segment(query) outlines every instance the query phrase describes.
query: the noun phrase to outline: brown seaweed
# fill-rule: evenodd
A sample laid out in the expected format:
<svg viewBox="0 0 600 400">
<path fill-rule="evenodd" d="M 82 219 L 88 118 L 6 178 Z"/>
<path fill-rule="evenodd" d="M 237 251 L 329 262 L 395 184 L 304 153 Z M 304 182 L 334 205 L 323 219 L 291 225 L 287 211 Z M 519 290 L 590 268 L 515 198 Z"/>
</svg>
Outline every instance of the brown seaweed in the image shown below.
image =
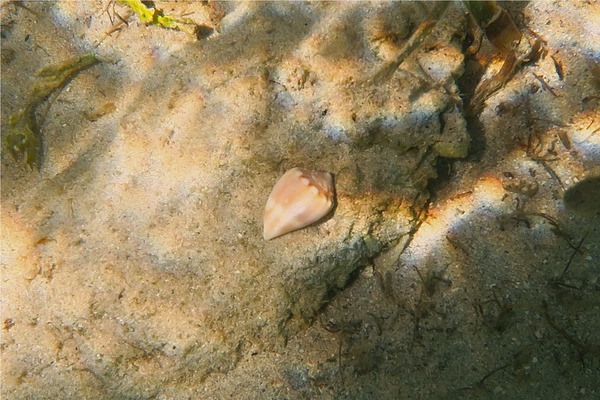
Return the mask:
<svg viewBox="0 0 600 400">
<path fill-rule="evenodd" d="M 10 115 L 8 123 L 9 129 L 4 139 L 4 143 L 7 149 L 17 161 L 22 161 L 31 168 L 35 165 L 41 170 L 43 154 L 43 138 L 40 128 L 40 122 L 37 117 L 37 110 L 39 106 L 58 90 L 62 89 L 76 74 L 102 61 L 93 53 L 87 53 L 75 57 L 62 63 L 46 67 L 34 74 L 39 78 L 35 83 L 25 103 L 24 107 Z"/>
</svg>

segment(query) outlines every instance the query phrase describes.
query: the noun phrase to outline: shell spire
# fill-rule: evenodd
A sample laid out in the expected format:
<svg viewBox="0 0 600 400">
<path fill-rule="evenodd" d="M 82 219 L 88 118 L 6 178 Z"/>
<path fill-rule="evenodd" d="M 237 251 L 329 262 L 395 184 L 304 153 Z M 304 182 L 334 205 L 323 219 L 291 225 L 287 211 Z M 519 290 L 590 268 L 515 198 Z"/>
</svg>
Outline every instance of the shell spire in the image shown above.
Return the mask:
<svg viewBox="0 0 600 400">
<path fill-rule="evenodd" d="M 265 240 L 269 240 L 288 233 L 305 227 L 325 217 L 333 208 L 335 201 L 335 193 L 332 173 L 313 171 L 295 167 L 289 170 L 277 181 L 267 201 L 263 219 Z"/>
</svg>

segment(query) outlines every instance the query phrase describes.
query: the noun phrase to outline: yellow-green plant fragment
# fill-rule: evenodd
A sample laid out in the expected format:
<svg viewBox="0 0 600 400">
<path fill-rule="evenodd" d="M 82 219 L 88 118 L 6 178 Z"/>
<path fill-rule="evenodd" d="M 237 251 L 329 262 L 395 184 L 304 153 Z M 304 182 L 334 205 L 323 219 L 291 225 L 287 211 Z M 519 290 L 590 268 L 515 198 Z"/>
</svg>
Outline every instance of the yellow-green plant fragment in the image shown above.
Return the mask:
<svg viewBox="0 0 600 400">
<path fill-rule="evenodd" d="M 154 19 L 154 15 L 156 12 L 155 8 L 151 10 L 138 0 L 120 0 L 119 2 L 131 8 L 133 12 L 137 14 L 140 20 L 145 23 L 155 23 Z"/>
<path fill-rule="evenodd" d="M 119 0 L 120 3 L 130 8 L 140 19 L 140 21 L 145 23 L 163 27 L 163 28 L 179 30 L 195 36 L 199 28 L 206 28 L 206 26 L 196 24 L 194 21 L 184 18 L 177 18 L 163 14 L 162 10 L 154 8 L 149 8 L 139 0 Z"/>
</svg>

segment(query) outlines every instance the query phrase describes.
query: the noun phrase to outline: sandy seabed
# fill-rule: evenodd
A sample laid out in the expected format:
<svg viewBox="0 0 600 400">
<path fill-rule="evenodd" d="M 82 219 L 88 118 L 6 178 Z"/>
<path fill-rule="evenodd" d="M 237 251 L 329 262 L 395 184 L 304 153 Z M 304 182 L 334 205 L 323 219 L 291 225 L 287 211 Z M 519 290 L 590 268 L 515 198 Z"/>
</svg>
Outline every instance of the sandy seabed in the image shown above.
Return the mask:
<svg viewBox="0 0 600 400">
<path fill-rule="evenodd" d="M 469 23 L 460 2 L 452 3 L 424 43 L 386 81 L 373 83 L 372 77 L 396 55 L 433 6 L 422 2 L 154 2 L 166 15 L 181 16 L 206 27 L 203 37 L 140 22 L 124 5 L 106 1 L 2 2 L 2 138 L 10 134 L 9 116 L 23 107 L 36 82 L 35 71 L 93 50 L 104 62 L 82 71 L 37 110 L 44 142 L 41 170 L 29 170 L 2 147 L 1 205 L 2 399 L 186 399 L 479 399 L 483 398 L 592 399 L 600 397 L 600 198 L 600 120 L 598 113 L 600 86 L 600 9 L 594 2 L 542 1 L 510 4 L 509 11 L 525 33 L 542 40 L 547 54 L 522 68 L 473 117 L 464 113 L 465 90 L 480 78 L 472 71 L 476 58 L 464 55 Z M 334 173 L 337 199 L 333 213 L 320 223 L 267 242 L 262 237 L 262 211 L 272 186 L 285 171 L 295 166 Z M 496 59 L 483 77 L 500 68 Z"/>
</svg>

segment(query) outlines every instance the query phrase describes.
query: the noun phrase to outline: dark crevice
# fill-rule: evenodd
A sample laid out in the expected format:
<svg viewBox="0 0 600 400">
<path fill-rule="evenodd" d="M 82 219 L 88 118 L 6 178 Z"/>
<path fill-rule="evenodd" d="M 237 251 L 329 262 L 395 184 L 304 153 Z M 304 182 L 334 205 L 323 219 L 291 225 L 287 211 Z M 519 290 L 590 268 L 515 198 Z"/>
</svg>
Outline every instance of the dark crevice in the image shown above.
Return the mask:
<svg viewBox="0 0 600 400">
<path fill-rule="evenodd" d="M 468 55 L 465 61 L 465 73 L 456 81 L 463 98 L 464 104 L 470 103 L 476 88 L 486 70 L 481 64 Z M 469 150 L 469 154 L 467 158 L 470 161 L 477 161 L 481 160 L 486 144 L 483 127 L 479 119 L 479 115 L 470 115 L 466 114 L 465 118 L 467 125 L 467 130 L 470 136 L 471 141 Z"/>
<path fill-rule="evenodd" d="M 435 167 L 437 172 L 437 176 L 433 179 L 430 179 L 427 186 L 427 189 L 430 195 L 429 202 L 435 202 L 438 196 L 438 193 L 449 184 L 453 176 L 454 164 L 457 160 L 448 158 L 438 157 L 436 161 Z"/>
</svg>

